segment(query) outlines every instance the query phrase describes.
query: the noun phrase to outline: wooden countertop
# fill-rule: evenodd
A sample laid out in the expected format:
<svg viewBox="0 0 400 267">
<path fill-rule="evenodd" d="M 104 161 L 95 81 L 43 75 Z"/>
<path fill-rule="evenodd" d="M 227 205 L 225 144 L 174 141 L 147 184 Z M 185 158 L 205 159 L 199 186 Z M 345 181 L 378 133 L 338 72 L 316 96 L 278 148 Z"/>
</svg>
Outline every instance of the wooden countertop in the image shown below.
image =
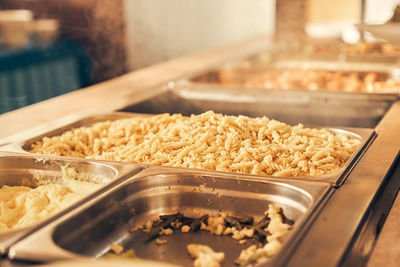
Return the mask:
<svg viewBox="0 0 400 267">
<path fill-rule="evenodd" d="M 143 99 L 156 94 L 161 90 L 158 86 L 176 78 L 191 74 L 232 59 L 241 57 L 254 51 L 266 48 L 270 43 L 267 38 L 256 38 L 252 40 L 215 50 L 202 52 L 179 58 L 145 68 L 97 85 L 86 88 L 23 108 L 0 115 L 0 144 L 24 140 L 27 133 L 31 134 L 36 131 L 40 132 L 45 128 L 59 126 L 55 123 L 63 124 L 70 123 L 87 116 L 114 111 L 130 105 Z M 400 226 L 400 197 L 397 197 L 369 260 L 368 266 L 398 266 L 400 261 Z"/>
</svg>

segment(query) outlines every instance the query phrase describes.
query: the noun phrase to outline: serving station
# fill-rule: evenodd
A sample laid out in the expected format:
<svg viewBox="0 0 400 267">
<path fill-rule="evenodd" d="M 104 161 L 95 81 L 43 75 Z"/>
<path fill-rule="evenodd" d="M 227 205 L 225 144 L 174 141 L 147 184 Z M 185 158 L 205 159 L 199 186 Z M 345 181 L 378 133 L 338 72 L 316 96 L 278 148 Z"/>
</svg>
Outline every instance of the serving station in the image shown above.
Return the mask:
<svg viewBox="0 0 400 267">
<path fill-rule="evenodd" d="M 261 85 L 245 84 L 239 81 L 222 82 L 222 69 L 226 78 L 248 77 L 237 66 L 245 67 L 249 77 L 262 68 L 294 69 L 299 68 L 358 73 L 362 77 L 372 72 L 397 81 L 395 62 L 362 63 L 344 62 L 335 64 L 329 61 L 295 60 L 289 61 L 274 55 L 271 43 L 268 38 L 258 38 L 227 47 L 195 54 L 152 66 L 100 84 L 1 115 L 0 158 L 9 170 L 9 159 L 25 161 L 69 161 L 75 164 L 97 164 L 114 172 L 109 183 L 83 200 L 9 242 L 2 249 L 4 266 L 23 266 L 41 262 L 100 257 L 108 252 L 110 243 L 116 241 L 133 248 L 139 257 L 190 266 L 193 260 L 176 257 L 174 253 L 191 240 L 183 238 L 164 246 L 146 245 L 147 251 L 139 251 L 145 247 L 135 242 L 135 236 L 127 234 L 132 218 L 131 209 L 135 208 L 137 220 L 143 223 L 155 214 L 198 209 L 211 213 L 221 210 L 233 211 L 247 209 L 256 218 L 264 211 L 267 204 L 278 203 L 289 217 L 295 221 L 294 227 L 278 254 L 259 266 L 357 266 L 390 264 L 395 256 L 382 253 L 388 246 L 400 251 L 400 247 L 385 229 L 400 222 L 389 215 L 400 210 L 398 201 L 393 205 L 400 186 L 398 155 L 400 148 L 400 103 L 398 99 L 400 87 L 381 91 L 312 90 L 296 86 L 292 88 L 265 88 Z M 95 122 L 130 117 L 138 114 L 180 113 L 184 115 L 199 114 L 208 110 L 227 115 L 265 116 L 293 125 L 301 123 L 311 127 L 328 128 L 331 132 L 344 134 L 360 141 L 359 147 L 338 171 L 321 176 L 289 177 L 236 174 L 226 172 L 168 167 L 142 164 L 101 161 L 29 153 L 31 144 L 44 137 L 50 137 L 74 128 L 91 125 Z M 232 266 L 239 247 L 224 247 L 224 239 L 216 239 L 215 246 L 227 253 L 223 266 Z M 205 183 L 212 184 L 215 190 L 223 192 L 220 198 L 209 192 L 192 191 Z M 199 239 L 207 242 L 207 237 L 198 234 Z M 209 198 L 214 200 L 207 205 Z"/>
</svg>

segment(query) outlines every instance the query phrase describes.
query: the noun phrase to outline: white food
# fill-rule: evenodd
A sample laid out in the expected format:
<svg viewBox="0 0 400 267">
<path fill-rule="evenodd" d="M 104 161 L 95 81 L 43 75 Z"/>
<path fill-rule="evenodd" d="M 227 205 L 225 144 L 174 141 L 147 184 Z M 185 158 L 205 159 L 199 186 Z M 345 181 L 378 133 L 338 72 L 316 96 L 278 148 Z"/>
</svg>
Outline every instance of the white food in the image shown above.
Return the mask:
<svg viewBox="0 0 400 267">
<path fill-rule="evenodd" d="M 23 186 L 9 186 L 5 185 L 0 188 L 0 233 L 31 226 L 44 220 L 59 211 L 69 206 L 78 200 L 99 188 L 102 185 L 75 179 L 75 175 L 69 175 L 77 171 L 72 168 L 63 167 L 63 179 L 57 183 L 42 184 L 34 188 Z M 35 177 L 38 181 L 47 182 L 44 177 Z"/>
<path fill-rule="evenodd" d="M 214 252 L 209 246 L 198 244 L 189 244 L 188 246 L 187 244 L 187 249 L 191 257 L 195 258 L 194 265 L 194 267 L 220 267 L 220 261 L 221 263 L 224 259 L 225 255 L 223 252 Z"/>
<path fill-rule="evenodd" d="M 268 242 L 263 247 L 259 248 L 255 245 L 253 245 L 242 251 L 238 259 L 238 262 L 243 263 L 261 263 L 267 261 L 269 257 L 270 257 L 278 253 L 282 246 L 281 239 L 285 237 L 290 230 L 291 226 L 287 224 L 283 223 L 282 217 L 279 213 L 280 211 L 280 207 L 273 205 L 269 205 L 269 209 L 266 213 L 271 220 L 269 224 L 265 229 L 272 234 L 266 237 Z"/>
</svg>

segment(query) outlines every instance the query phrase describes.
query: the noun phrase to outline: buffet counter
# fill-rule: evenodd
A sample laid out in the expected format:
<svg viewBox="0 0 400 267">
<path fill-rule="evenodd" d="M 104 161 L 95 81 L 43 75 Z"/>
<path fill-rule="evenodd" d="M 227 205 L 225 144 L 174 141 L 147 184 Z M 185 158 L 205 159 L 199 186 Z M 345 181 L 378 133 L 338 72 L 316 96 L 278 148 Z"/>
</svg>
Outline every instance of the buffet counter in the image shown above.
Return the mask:
<svg viewBox="0 0 400 267">
<path fill-rule="evenodd" d="M 293 266 L 300 262 L 309 266 L 320 265 L 332 266 L 337 265 L 350 266 L 369 265 L 367 266 L 396 265 L 400 254 L 400 247 L 396 237 L 400 236 L 400 231 L 397 226 L 400 222 L 400 202 L 398 198 L 391 207 L 400 186 L 400 175 L 397 162 L 397 156 L 400 149 L 400 102 L 392 96 L 378 96 L 360 95 L 358 101 L 368 103 L 365 107 L 361 105 L 351 112 L 359 112 L 376 102 L 389 104 L 376 107 L 382 110 L 381 118 L 377 115 L 358 122 L 355 113 L 343 119 L 345 112 L 339 111 L 315 116 L 311 110 L 302 115 L 312 123 L 328 126 L 324 118 L 328 117 L 336 120 L 342 126 L 350 126 L 354 124 L 358 127 L 370 128 L 358 132 L 364 146 L 351 161 L 351 165 L 340 178 L 328 178 L 311 182 L 329 188 L 310 214 L 304 228 L 295 240 L 299 247 L 292 245 L 287 249 L 285 264 Z M 0 134 L 0 146 L 11 146 L 54 129 L 60 128 L 88 117 L 117 111 L 145 113 L 147 107 L 159 114 L 165 108 L 172 113 L 176 109 L 186 111 L 188 107 L 207 108 L 211 104 L 219 108 L 221 112 L 232 113 L 227 104 L 218 106 L 218 97 L 224 100 L 230 99 L 230 103 L 241 101 L 243 110 L 248 110 L 246 94 L 230 89 L 217 94 L 210 93 L 211 97 L 194 86 L 172 82 L 184 77 L 191 77 L 204 71 L 264 49 L 270 45 L 270 40 L 263 38 L 252 40 L 220 49 L 202 52 L 169 61 L 136 71 L 109 81 L 1 115 L 0 120 L 2 127 Z M 323 95 L 311 93 L 305 98 L 301 95 L 292 101 L 288 92 L 287 102 L 288 108 L 293 102 L 302 107 L 307 99 L 314 109 L 320 105 L 338 105 L 329 101 L 334 98 L 328 93 Z M 260 99 L 252 100 L 253 115 L 268 103 L 273 109 L 273 105 L 256 90 L 253 95 L 260 94 Z M 342 95 L 339 104 L 354 101 L 352 97 Z M 280 112 L 282 119 L 294 117 Z M 272 99 L 277 99 L 282 96 L 271 94 Z M 293 256 L 289 255 L 289 251 L 296 251 Z M 141 106 L 137 103 L 147 103 Z M 7 262 L 8 266 L 15 264 Z"/>
</svg>

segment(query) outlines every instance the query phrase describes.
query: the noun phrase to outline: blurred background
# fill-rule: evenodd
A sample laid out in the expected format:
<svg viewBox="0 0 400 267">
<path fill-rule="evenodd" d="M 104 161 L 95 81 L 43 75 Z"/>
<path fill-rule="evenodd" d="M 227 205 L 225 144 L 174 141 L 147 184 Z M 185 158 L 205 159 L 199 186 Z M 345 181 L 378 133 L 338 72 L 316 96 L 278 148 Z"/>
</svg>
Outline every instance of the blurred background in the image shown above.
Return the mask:
<svg viewBox="0 0 400 267">
<path fill-rule="evenodd" d="M 276 49 L 285 52 L 300 51 L 305 55 L 337 50 L 358 53 L 381 51 L 382 47 L 371 45 L 382 41 L 359 31 L 353 25 L 360 22 L 375 23 L 384 23 L 392 19 L 398 2 L 394 0 L 338 0 L 334 1 L 322 0 L 201 0 L 164 0 L 64 0 L 60 1 L 44 0 L 0 0 L 0 113 L 2 113 L 92 85 L 156 63 L 197 51 L 223 46 L 261 36 L 267 36 L 274 40 Z M 397 53 L 396 47 L 386 46 L 385 51 Z"/>
</svg>

